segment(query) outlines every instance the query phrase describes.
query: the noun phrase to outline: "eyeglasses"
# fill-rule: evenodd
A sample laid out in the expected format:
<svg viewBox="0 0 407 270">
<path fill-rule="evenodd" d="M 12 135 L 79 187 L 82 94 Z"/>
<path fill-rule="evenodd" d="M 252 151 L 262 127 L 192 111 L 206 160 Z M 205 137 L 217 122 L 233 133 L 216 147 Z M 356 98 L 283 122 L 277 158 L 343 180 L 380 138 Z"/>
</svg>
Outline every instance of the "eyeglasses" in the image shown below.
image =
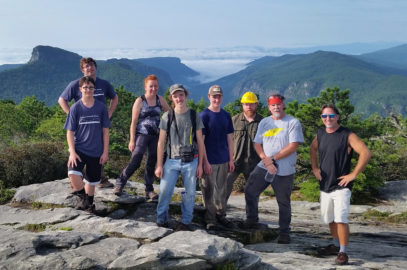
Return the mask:
<svg viewBox="0 0 407 270">
<path fill-rule="evenodd" d="M 83 86 L 82 89 L 87 90 L 93 90 L 96 88 L 93 87 Z"/>
<path fill-rule="evenodd" d="M 335 118 L 336 116 L 336 114 L 321 114 L 321 116 L 323 119 L 327 118 L 327 117 L 331 119 L 331 118 Z"/>
</svg>

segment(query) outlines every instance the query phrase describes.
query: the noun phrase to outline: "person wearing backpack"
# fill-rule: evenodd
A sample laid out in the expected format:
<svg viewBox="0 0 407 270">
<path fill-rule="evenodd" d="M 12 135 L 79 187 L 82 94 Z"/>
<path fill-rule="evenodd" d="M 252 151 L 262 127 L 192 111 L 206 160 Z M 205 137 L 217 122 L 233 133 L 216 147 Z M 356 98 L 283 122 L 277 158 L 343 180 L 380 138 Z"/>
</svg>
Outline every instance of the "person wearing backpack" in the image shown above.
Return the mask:
<svg viewBox="0 0 407 270">
<path fill-rule="evenodd" d="M 138 168 L 139 168 L 145 152 L 148 152 L 144 175 L 145 183 L 145 193 L 147 199 L 157 199 L 157 195 L 154 191 L 153 185 L 154 179 L 154 173 L 157 157 L 157 145 L 158 141 L 160 116 L 162 110 L 167 111 L 170 109 L 164 98 L 157 94 L 159 89 L 158 78 L 154 75 L 150 75 L 145 78 L 144 82 L 145 94 L 137 98 L 134 103 L 132 110 L 132 118 L 130 128 L 130 138 L 128 148 L 132 154 L 130 162 L 122 171 L 119 177 L 116 181 L 114 192 L 115 195 L 120 196 L 128 180 Z"/>
<path fill-rule="evenodd" d="M 202 132 L 203 124 L 199 115 L 194 111 L 188 108 L 186 104 L 186 99 L 189 93 L 182 84 L 173 84 L 169 90 L 170 96 L 174 109 L 164 113 L 159 125 L 160 130 L 157 151 L 157 165 L 155 171 L 155 175 L 161 179 L 160 183 L 159 196 L 157 208 L 157 225 L 167 227 L 170 218 L 168 213 L 169 205 L 176 183 L 181 173 L 185 189 L 181 194 L 182 201 L 181 208 L 182 213 L 181 220 L 177 225 L 176 230 L 190 230 L 189 224 L 192 222 L 196 188 L 196 179 L 202 176 L 202 163 L 204 152 L 204 148 Z M 164 154 L 165 149 L 168 156 L 164 162 Z"/>
</svg>

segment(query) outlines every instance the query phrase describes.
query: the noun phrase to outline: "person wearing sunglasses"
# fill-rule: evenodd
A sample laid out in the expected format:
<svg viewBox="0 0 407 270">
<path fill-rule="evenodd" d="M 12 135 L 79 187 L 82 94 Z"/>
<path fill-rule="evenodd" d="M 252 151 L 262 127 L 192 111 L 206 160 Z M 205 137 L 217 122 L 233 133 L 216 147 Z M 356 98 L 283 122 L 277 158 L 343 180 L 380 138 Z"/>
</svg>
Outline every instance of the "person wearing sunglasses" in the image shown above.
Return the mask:
<svg viewBox="0 0 407 270">
<path fill-rule="evenodd" d="M 299 144 L 304 142 L 302 127 L 298 119 L 285 114 L 284 96 L 277 94 L 272 94 L 268 99 L 268 108 L 272 115 L 261 120 L 258 127 L 256 135 L 253 141 L 255 150 L 261 160 L 251 173 L 245 187 L 246 213 L 246 219 L 243 224 L 243 228 L 254 228 L 258 227 L 258 204 L 260 195 L 270 184 L 275 193 L 279 209 L 279 235 L 277 243 L 282 244 L 290 244 L 291 203 L 290 198 L 293 185 L 296 159 L 296 152 Z"/>
<path fill-rule="evenodd" d="M 335 263 L 341 265 L 348 264 L 347 246 L 349 239 L 349 232 L 348 219 L 352 186 L 353 182 L 366 166 L 369 160 L 371 155 L 369 150 L 363 142 L 353 132 L 339 124 L 340 115 L 338 110 L 334 104 L 328 104 L 321 107 L 321 118 L 325 127 L 318 130 L 310 148 L 310 155 L 313 173 L 319 181 L 320 185 L 321 218 L 324 223 L 329 224 L 330 231 L 333 238 L 332 244 L 318 249 L 319 255 L 336 255 Z M 354 169 L 351 172 L 351 162 L 353 151 L 359 155 L 358 161 Z M 319 167 L 318 164 L 318 155 L 319 157 Z"/>
</svg>

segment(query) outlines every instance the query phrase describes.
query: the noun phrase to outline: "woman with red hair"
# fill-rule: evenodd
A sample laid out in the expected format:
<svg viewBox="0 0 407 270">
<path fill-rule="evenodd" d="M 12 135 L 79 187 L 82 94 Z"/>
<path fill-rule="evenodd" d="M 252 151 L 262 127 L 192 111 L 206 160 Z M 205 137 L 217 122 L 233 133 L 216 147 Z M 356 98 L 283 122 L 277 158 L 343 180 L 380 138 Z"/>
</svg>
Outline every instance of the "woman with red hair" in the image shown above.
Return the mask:
<svg viewBox="0 0 407 270">
<path fill-rule="evenodd" d="M 135 100 L 132 110 L 132 118 L 130 128 L 130 139 L 128 149 L 132 152 L 132 156 L 130 162 L 123 170 L 118 179 L 117 177 L 114 193 L 115 195 L 120 196 L 127 181 L 140 166 L 144 153 L 148 151 L 144 177 L 145 181 L 145 190 L 147 199 L 157 199 L 157 195 L 154 191 L 153 185 L 154 177 L 154 172 L 157 159 L 157 145 L 158 141 L 160 117 L 162 110 L 167 111 L 170 109 L 165 99 L 157 94 L 159 89 L 158 78 L 154 75 L 150 75 L 145 78 L 144 83 L 145 93 Z"/>
</svg>

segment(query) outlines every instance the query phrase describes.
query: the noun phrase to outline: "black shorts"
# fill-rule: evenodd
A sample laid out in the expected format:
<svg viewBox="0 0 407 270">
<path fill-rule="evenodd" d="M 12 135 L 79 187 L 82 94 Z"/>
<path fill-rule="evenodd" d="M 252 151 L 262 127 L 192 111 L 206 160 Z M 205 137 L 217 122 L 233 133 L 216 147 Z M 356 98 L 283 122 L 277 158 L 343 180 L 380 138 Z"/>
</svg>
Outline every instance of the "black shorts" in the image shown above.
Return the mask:
<svg viewBox="0 0 407 270">
<path fill-rule="evenodd" d="M 100 157 L 91 157 L 84 154 L 80 152 L 76 152 L 82 161 L 77 160 L 77 166 L 72 167 L 68 167 L 68 175 L 74 174 L 83 177 L 83 173 L 82 172 L 86 164 L 86 179 L 84 179 L 84 181 L 91 185 L 96 185 L 100 183 L 101 174 L 101 170 L 102 166 L 99 162 L 100 161 Z"/>
</svg>

